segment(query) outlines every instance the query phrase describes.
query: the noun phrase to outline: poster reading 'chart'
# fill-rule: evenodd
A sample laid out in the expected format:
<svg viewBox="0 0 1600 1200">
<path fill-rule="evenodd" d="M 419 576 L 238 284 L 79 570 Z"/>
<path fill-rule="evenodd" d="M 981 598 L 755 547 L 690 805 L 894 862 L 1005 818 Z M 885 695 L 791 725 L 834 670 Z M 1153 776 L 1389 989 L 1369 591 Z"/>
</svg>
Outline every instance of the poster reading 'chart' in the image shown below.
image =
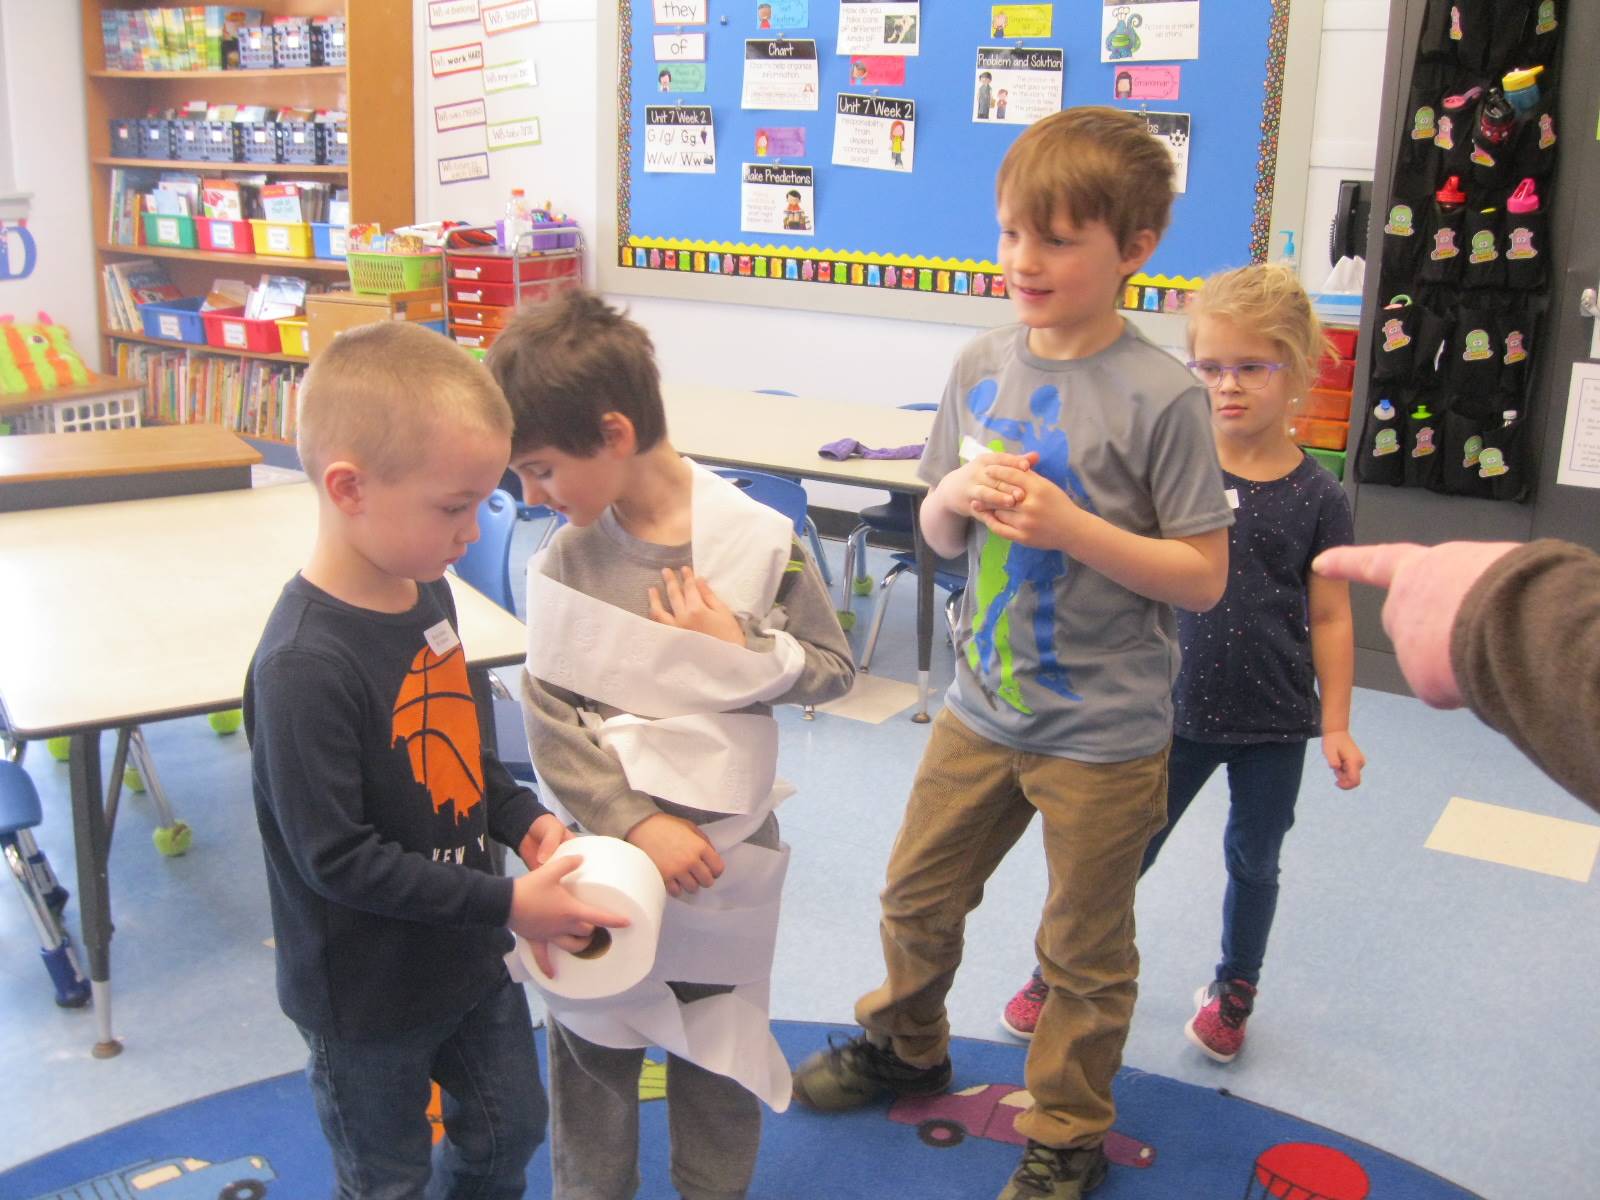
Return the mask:
<svg viewBox="0 0 1600 1200">
<path fill-rule="evenodd" d="M 915 102 L 907 99 L 841 93 L 837 95 L 835 131 L 832 162 L 837 165 L 901 172 L 912 171 L 915 133 Z"/>
<path fill-rule="evenodd" d="M 661 106 L 647 105 L 645 109 L 645 136 L 644 171 L 655 173 L 715 174 L 715 136 L 711 106 L 681 105 Z"/>
<path fill-rule="evenodd" d="M 807 39 L 780 39 L 746 39 L 741 108 L 748 109 L 804 110 L 818 110 L 818 67 L 816 41 Z"/>
<path fill-rule="evenodd" d="M 745 162 L 742 169 L 741 200 L 741 230 L 748 232 L 811 236 L 815 231 L 814 180 L 813 167 L 806 165 L 785 165 Z"/>
<path fill-rule="evenodd" d="M 973 121 L 982 123 L 1030 124 L 1061 109 L 1065 52 L 1059 48 L 1022 47 L 980 47 L 977 52 Z"/>
</svg>

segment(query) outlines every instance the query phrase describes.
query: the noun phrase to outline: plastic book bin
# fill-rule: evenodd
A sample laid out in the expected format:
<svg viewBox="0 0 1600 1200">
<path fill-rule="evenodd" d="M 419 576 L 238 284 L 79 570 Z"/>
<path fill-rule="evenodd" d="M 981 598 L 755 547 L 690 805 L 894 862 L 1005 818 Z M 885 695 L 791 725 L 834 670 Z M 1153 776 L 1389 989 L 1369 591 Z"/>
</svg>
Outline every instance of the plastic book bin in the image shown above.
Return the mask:
<svg viewBox="0 0 1600 1200">
<path fill-rule="evenodd" d="M 140 139 L 139 157 L 170 160 L 174 157 L 173 122 L 166 118 L 141 118 L 137 121 Z"/>
<path fill-rule="evenodd" d="M 146 242 L 151 245 L 171 248 L 194 249 L 197 245 L 196 219 L 188 216 L 153 213 L 143 213 Z"/>
<path fill-rule="evenodd" d="M 304 316 L 303 317 L 281 318 L 277 321 L 282 354 L 309 359 L 310 354 L 308 321 Z"/>
<path fill-rule="evenodd" d="M 200 311 L 204 301 L 203 296 L 138 305 L 145 336 L 159 340 L 196 345 L 206 345 L 206 334 Z"/>
<path fill-rule="evenodd" d="M 278 151 L 276 122 L 272 121 L 257 122 L 242 122 L 237 125 L 239 159 L 243 162 L 263 164 L 275 164 L 278 160 Z"/>
<path fill-rule="evenodd" d="M 1334 391 L 1313 388 L 1295 402 L 1292 410 L 1295 416 L 1337 421 L 1348 421 L 1351 403 L 1350 392 Z"/>
<path fill-rule="evenodd" d="M 272 222 L 254 218 L 249 221 L 254 233 L 254 240 L 257 254 L 304 258 L 312 257 L 310 225 L 303 223 Z"/>
<path fill-rule="evenodd" d="M 254 234 L 250 221 L 203 217 L 196 220 L 200 248 L 211 251 L 249 255 L 255 252 Z"/>
<path fill-rule="evenodd" d="M 1289 425 L 1290 435 L 1299 446 L 1341 451 L 1346 448 L 1348 437 L 1348 423 L 1344 421 L 1293 416 Z"/>
<path fill-rule="evenodd" d="M 242 307 L 211 310 L 201 314 L 205 329 L 206 344 L 220 349 L 264 353 L 279 353 L 281 345 L 279 329 L 275 319 L 261 320 L 244 318 Z"/>
<path fill-rule="evenodd" d="M 352 289 L 358 293 L 383 294 L 440 287 L 443 276 L 442 258 L 438 253 L 422 254 L 387 254 L 347 250 L 346 261 Z"/>
<path fill-rule="evenodd" d="M 313 256 L 319 259 L 344 260 L 347 255 L 347 226 L 326 223 L 312 223 L 313 249 Z"/>
<path fill-rule="evenodd" d="M 112 118 L 110 122 L 110 146 L 109 153 L 112 157 L 133 158 L 142 157 L 140 121 L 136 118 Z"/>
<path fill-rule="evenodd" d="M 1305 447 L 1305 453 L 1330 471 L 1336 479 L 1343 480 L 1346 460 L 1346 452 L 1329 450 L 1313 447 Z"/>
</svg>

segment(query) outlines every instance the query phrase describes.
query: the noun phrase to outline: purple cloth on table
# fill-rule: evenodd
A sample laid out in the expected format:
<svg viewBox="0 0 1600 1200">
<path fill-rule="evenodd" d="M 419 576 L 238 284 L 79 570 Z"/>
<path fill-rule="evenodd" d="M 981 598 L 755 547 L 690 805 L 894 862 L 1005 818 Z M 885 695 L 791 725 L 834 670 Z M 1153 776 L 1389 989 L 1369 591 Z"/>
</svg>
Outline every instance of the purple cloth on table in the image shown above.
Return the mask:
<svg viewBox="0 0 1600 1200">
<path fill-rule="evenodd" d="M 855 439 L 845 438 L 824 445 L 818 449 L 818 456 L 836 461 L 844 461 L 854 457 L 870 460 L 899 460 L 920 459 L 923 448 L 923 443 L 886 448 L 874 448 L 865 446 Z"/>
</svg>

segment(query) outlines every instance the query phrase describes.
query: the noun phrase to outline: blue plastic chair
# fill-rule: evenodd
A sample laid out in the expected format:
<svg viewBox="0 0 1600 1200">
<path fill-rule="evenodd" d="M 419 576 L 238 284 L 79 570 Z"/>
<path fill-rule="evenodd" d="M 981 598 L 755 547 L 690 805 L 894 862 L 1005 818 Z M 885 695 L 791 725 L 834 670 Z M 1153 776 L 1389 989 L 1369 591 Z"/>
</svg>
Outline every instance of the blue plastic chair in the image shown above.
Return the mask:
<svg viewBox="0 0 1600 1200">
<path fill-rule="evenodd" d="M 509 571 L 510 548 L 519 518 L 519 506 L 508 492 L 497 489 L 480 504 L 477 515 L 479 537 L 455 564 L 456 575 L 509 612 L 516 613 Z"/>
<path fill-rule="evenodd" d="M 870 591 L 870 579 L 864 573 L 867 538 L 875 533 L 909 546 L 917 517 L 915 501 L 909 495 L 893 493 L 887 503 L 865 507 L 859 514 L 860 521 L 846 539 L 843 563 L 841 591 L 841 611 L 849 614 L 854 593 Z M 898 406 L 904 411 L 937 411 L 937 403 L 919 402 Z"/>
<path fill-rule="evenodd" d="M 799 532 L 808 540 L 825 584 L 831 588 L 833 581 L 831 570 L 821 544 L 820 534 L 817 525 L 808 513 Z M 757 389 L 757 394 L 793 397 L 795 393 L 780 389 Z M 796 477 L 787 475 L 777 475 L 776 477 L 800 485 L 800 480 Z"/>
<path fill-rule="evenodd" d="M 54 986 L 56 1003 L 62 1007 L 81 1007 L 90 999 L 90 987 L 77 962 L 70 938 L 59 919 L 68 898 L 33 839 L 31 830 L 42 821 L 42 809 L 36 788 L 25 770 L 15 762 L 0 758 L 0 849 L 30 911 L 39 940 L 41 957 Z"/>
<path fill-rule="evenodd" d="M 860 667 L 863 672 L 868 672 L 894 584 L 903 573 L 915 574 L 917 569 L 915 555 L 911 553 L 899 552 L 892 555 L 892 565 L 880 582 L 878 596 Z M 938 560 L 934 572 L 934 585 L 946 592 L 945 614 L 951 641 L 954 646 L 959 603 L 967 583 L 966 571 L 958 569 L 960 564 L 950 560 Z"/>
<path fill-rule="evenodd" d="M 737 469 L 717 468 L 714 473 L 732 482 L 754 500 L 780 513 L 792 522 L 797 536 L 806 537 L 806 526 L 809 520 L 807 513 L 807 498 L 804 488 L 796 479 L 765 472 Z"/>
</svg>

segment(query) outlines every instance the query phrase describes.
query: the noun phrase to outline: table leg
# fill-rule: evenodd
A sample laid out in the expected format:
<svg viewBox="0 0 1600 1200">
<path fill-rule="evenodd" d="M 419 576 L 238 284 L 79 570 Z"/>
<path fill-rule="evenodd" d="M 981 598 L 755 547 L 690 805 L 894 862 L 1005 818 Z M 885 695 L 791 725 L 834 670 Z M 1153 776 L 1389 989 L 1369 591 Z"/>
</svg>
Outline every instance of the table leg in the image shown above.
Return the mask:
<svg viewBox="0 0 1600 1200">
<path fill-rule="evenodd" d="M 96 1016 L 98 1039 L 92 1051 L 96 1058 L 109 1058 L 120 1054 L 122 1047 L 112 1034 L 110 971 L 110 945 L 112 933 L 108 879 L 109 833 L 101 797 L 102 779 L 98 730 L 72 734 L 69 771 L 72 801 L 82 939 L 88 959 L 92 1000 Z"/>
<path fill-rule="evenodd" d="M 918 663 L 918 707 L 911 720 L 915 723 L 924 724 L 929 723 L 928 702 L 933 624 L 935 556 L 923 537 L 918 518 L 912 520 L 913 541 L 917 567 L 917 641 Z"/>
</svg>

